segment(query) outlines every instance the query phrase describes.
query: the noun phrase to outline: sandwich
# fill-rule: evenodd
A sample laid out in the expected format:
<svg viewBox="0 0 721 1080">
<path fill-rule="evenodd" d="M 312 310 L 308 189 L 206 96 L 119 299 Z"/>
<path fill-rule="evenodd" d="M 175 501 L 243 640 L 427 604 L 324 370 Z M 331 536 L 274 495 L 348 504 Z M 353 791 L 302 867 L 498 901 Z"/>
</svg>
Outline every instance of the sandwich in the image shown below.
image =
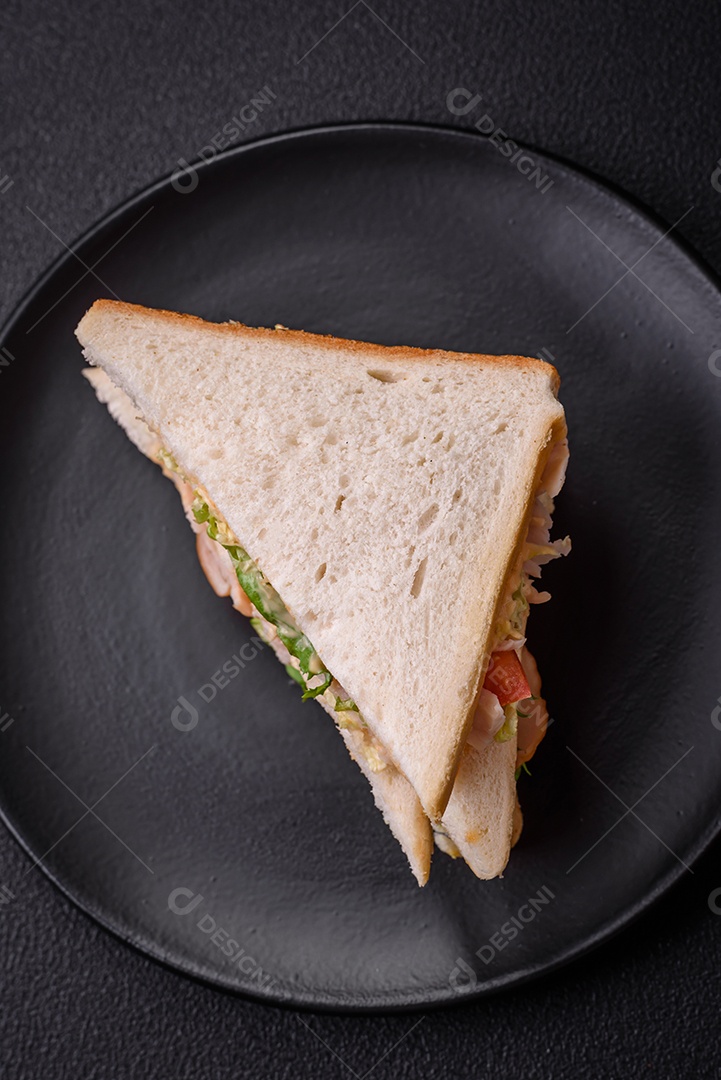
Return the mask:
<svg viewBox="0 0 721 1080">
<path fill-rule="evenodd" d="M 374 798 L 421 886 L 428 878 L 434 846 L 463 861 L 482 880 L 501 875 L 522 827 L 516 780 L 545 733 L 548 720 L 537 667 L 525 644 L 529 608 L 550 598 L 537 587 L 543 564 L 568 552 L 570 540 L 550 540 L 554 500 L 562 485 L 569 453 L 556 369 L 543 361 L 374 345 L 288 330 L 253 328 L 99 299 L 75 330 L 89 366 L 84 372 L 99 398 L 132 441 L 176 486 L 196 538 L 198 556 L 211 586 L 251 620 L 308 699 L 324 707 L 371 786 Z"/>
</svg>

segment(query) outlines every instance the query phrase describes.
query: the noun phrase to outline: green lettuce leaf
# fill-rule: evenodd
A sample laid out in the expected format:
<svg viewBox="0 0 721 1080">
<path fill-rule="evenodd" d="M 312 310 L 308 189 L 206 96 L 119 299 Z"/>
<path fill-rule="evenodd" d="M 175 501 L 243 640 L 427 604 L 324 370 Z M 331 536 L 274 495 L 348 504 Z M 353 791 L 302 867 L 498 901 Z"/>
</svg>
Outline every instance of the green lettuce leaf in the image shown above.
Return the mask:
<svg viewBox="0 0 721 1080">
<path fill-rule="evenodd" d="M 332 675 L 324 666 L 308 637 L 298 627 L 277 593 L 263 573 L 243 548 L 233 542 L 226 524 L 214 516 L 208 504 L 197 494 L 191 510 L 197 523 L 206 523 L 208 535 L 222 546 L 229 554 L 240 586 L 263 618 L 275 628 L 279 638 L 290 654 L 298 660 L 302 679 L 297 679 L 304 687 L 303 700 L 313 699 L 323 694 L 332 682 Z M 307 684 L 318 676 L 320 681 L 318 685 L 311 687 Z"/>
<path fill-rule="evenodd" d="M 286 671 L 292 679 L 298 683 L 305 688 L 305 684 L 301 673 L 294 666 L 290 664 L 286 664 L 285 667 Z"/>
<path fill-rule="evenodd" d="M 347 711 L 352 711 L 359 712 L 358 707 L 352 699 L 342 699 L 336 696 L 335 709 L 336 712 Z"/>
</svg>

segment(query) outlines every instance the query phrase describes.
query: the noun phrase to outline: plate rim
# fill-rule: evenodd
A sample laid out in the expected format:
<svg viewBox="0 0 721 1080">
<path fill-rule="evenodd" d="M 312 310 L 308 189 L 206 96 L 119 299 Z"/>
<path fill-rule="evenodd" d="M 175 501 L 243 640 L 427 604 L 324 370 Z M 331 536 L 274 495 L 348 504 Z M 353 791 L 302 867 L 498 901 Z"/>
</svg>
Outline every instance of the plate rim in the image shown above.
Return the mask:
<svg viewBox="0 0 721 1080">
<path fill-rule="evenodd" d="M 351 132 L 375 131 L 423 133 L 454 137 L 490 147 L 490 138 L 475 131 L 441 124 L 409 121 L 350 121 L 294 127 L 220 150 L 209 160 L 196 158 L 186 164 L 196 172 L 209 170 L 217 163 L 269 145 L 312 136 Z M 96 233 L 132 207 L 168 185 L 177 173 L 175 169 L 132 193 L 127 198 L 116 204 L 73 239 L 23 291 L 0 326 L 0 346 L 36 295 L 77 249 L 94 238 Z M 588 167 L 574 163 L 564 156 L 543 149 L 536 144 L 514 139 L 518 147 L 552 163 L 578 177 L 591 186 L 600 188 L 628 206 L 651 226 L 664 232 L 673 225 L 636 196 L 631 194 L 614 181 L 606 179 Z M 721 271 L 717 273 L 705 257 L 677 231 L 668 236 L 669 242 L 678 247 L 715 290 L 721 293 Z"/>
<path fill-rule="evenodd" d="M 115 938 L 164 968 L 206 987 L 261 1004 L 314 1013 L 349 1015 L 409 1014 L 465 1005 L 528 983 L 566 967 L 626 930 L 678 883 L 686 868 L 676 862 L 635 903 L 625 907 L 622 913 L 603 922 L 581 942 L 567 947 L 550 960 L 537 962 L 458 991 L 434 990 L 429 998 L 410 990 L 401 991 L 403 1002 L 386 1001 L 376 992 L 365 1002 L 317 1001 L 310 992 L 284 990 L 271 992 L 252 986 L 240 987 L 218 972 L 211 976 L 186 963 L 164 956 L 158 947 L 111 924 L 104 915 L 75 896 L 49 867 L 38 861 L 38 867 L 49 882 L 78 909 Z M 212 159 L 192 159 L 187 166 L 199 173 L 258 149 L 308 138 L 353 133 L 423 134 L 465 140 L 490 152 L 490 138 L 474 131 L 449 125 L 406 121 L 351 121 L 295 127 L 267 135 L 219 151 Z M 681 234 L 668 235 L 669 222 L 621 186 L 564 157 L 516 139 L 517 146 L 619 201 L 655 230 L 659 230 L 717 294 L 721 294 L 721 277 L 704 258 Z M 19 324 L 38 295 L 75 253 L 119 218 L 166 188 L 177 174 L 177 168 L 135 192 L 103 214 L 73 240 L 22 293 L 0 327 L 0 349 Z M 693 864 L 721 834 L 721 818 L 713 819 L 684 854 L 688 864 Z M 0 820 L 24 853 L 35 862 L 38 858 L 0 802 Z M 397 990 L 388 995 L 401 996 Z"/>
</svg>

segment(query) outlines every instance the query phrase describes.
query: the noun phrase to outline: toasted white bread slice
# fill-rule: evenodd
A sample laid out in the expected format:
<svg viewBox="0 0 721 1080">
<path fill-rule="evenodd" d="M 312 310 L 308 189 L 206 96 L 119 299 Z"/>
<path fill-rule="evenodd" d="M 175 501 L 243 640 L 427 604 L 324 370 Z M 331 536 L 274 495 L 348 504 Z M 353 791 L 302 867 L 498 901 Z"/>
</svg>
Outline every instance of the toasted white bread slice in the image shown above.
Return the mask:
<svg viewBox="0 0 721 1080">
<path fill-rule="evenodd" d="M 516 739 L 501 744 L 491 741 L 486 746 L 474 747 L 466 743 L 452 793 L 437 835 L 438 842 L 447 851 L 460 854 L 477 876 L 485 879 L 497 876 L 506 866 L 509 851 L 520 835 L 522 818 L 515 792 Z M 334 720 L 350 754 L 369 782 L 375 801 L 392 833 L 405 853 L 418 884 L 424 885 L 428 880 L 433 843 L 430 823 L 411 784 L 391 763 L 381 769 L 374 768 L 366 752 L 365 740 L 360 732 L 339 725 L 342 719 L 322 697 L 319 702 Z M 188 513 L 192 492 L 175 474 L 168 474 L 178 488 L 189 520 L 195 530 L 199 561 L 214 591 L 221 597 L 229 597 L 244 615 L 258 614 L 239 588 L 232 564 L 227 554 Z M 137 448 L 152 461 L 159 465 L 160 439 L 147 426 L 126 394 L 112 383 L 108 375 L 99 368 L 85 368 L 83 374 L 93 386 L 97 396 Z M 276 636 L 270 643 L 283 665 L 290 659 Z M 536 671 L 534 693 L 541 691 Z"/>
<path fill-rule="evenodd" d="M 179 463 L 205 488 L 246 551 L 272 583 L 328 668 L 356 702 L 368 726 L 415 789 L 429 818 L 439 820 L 446 808 L 494 639 L 496 620 L 505 585 L 523 544 L 537 482 L 553 445 L 565 432 L 563 411 L 555 396 L 559 380 L 553 367 L 534 359 L 480 356 L 362 344 L 283 330 L 251 329 L 235 323 L 220 324 L 110 301 L 97 301 L 76 330 L 89 363 L 99 365 L 130 398 Z"/>
<path fill-rule="evenodd" d="M 515 790 L 516 739 L 500 744 L 492 741 L 479 749 L 466 744 L 438 838 L 442 845 L 445 834 L 453 843 L 445 848 L 460 854 L 479 878 L 492 878 L 502 872 L 508 860 L 508 852 L 520 833 L 521 818 Z M 404 851 L 418 883 L 423 886 L 428 880 L 433 844 L 433 836 L 430 823 L 411 784 L 391 763 L 381 769 L 374 768 L 367 754 L 363 735 L 352 728 L 337 726 L 346 747 L 370 784 L 375 801 L 392 833 Z M 189 511 L 193 491 L 174 474 L 167 473 L 178 489 L 189 520 L 195 530 L 199 561 L 214 591 L 221 597 L 229 597 L 244 615 L 258 615 L 239 588 L 231 561 L 222 547 L 209 538 L 204 528 L 197 525 Z M 162 463 L 158 453 L 163 449 L 159 437 L 149 429 L 124 391 L 115 386 L 105 372 L 98 368 L 86 368 L 83 372 L 98 397 L 134 445 L 155 464 Z M 283 665 L 290 659 L 276 636 L 270 643 Z M 322 697 L 319 702 L 338 725 L 342 719 Z M 511 842 L 510 834 L 512 821 L 516 830 Z"/>
<path fill-rule="evenodd" d="M 504 715 L 494 695 L 485 691 L 480 697 L 472 728 L 454 784 L 453 793 L 442 822 L 435 827 L 436 844 L 451 855 L 461 855 L 479 878 L 496 877 L 505 867 L 511 847 L 519 837 L 522 819 L 515 792 L 514 765 L 529 759 L 545 730 L 547 717 L 540 693 L 540 680 L 536 666 L 526 647 L 520 653 L 536 703 L 527 704 L 518 728 L 519 746 L 515 757 L 515 735 L 501 747 L 491 737 Z M 365 730 L 348 728 L 348 715 L 336 711 L 325 696 L 318 699 L 335 721 L 349 750 L 371 783 L 377 805 L 407 855 L 419 884 L 427 881 L 431 845 L 429 825 L 414 790 Z M 189 521 L 195 532 L 199 559 L 211 585 L 219 596 L 231 596 L 234 606 L 245 615 L 260 615 L 240 588 L 233 564 L 226 550 L 208 536 L 205 525 L 198 524 L 190 510 L 194 489 L 169 465 L 158 436 L 149 429 L 128 396 L 100 369 L 87 369 L 83 373 L 134 444 L 159 465 L 178 488 Z M 564 444 L 557 444 L 548 462 L 538 489 L 550 495 L 551 503 L 536 504 L 528 540 L 537 555 L 549 529 L 552 500 L 562 483 L 568 453 Z M 291 659 L 272 627 L 261 618 L 265 635 L 284 665 Z M 342 699 L 348 696 L 341 686 L 335 686 Z M 515 587 L 515 574 L 506 590 Z"/>
</svg>

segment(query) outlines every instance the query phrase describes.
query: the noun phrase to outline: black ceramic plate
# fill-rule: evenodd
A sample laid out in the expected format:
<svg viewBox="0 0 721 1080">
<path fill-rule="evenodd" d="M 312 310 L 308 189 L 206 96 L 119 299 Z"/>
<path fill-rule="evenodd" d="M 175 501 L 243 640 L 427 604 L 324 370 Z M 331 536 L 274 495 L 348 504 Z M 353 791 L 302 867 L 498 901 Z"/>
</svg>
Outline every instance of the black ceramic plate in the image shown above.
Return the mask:
<svg viewBox="0 0 721 1080">
<path fill-rule="evenodd" d="M 721 496 L 721 296 L 709 275 L 660 224 L 600 184 L 547 157 L 506 155 L 481 138 L 449 131 L 395 126 L 359 126 L 282 136 L 227 154 L 189 175 L 159 184 L 110 216 L 60 259 L 16 312 L 3 337 L 0 424 L 3 514 L 2 547 L 0 803 L 5 821 L 33 859 L 76 903 L 125 940 L 178 969 L 267 1000 L 341 1009 L 414 1007 L 458 1000 L 537 976 L 608 938 L 680 876 L 716 831 L 721 768 L 721 732 L 712 712 L 718 696 Z M 256 651 L 246 622 L 205 583 L 177 495 L 100 408 L 83 378 L 73 327 L 94 298 L 109 295 L 213 318 L 286 325 L 373 341 L 492 353 L 541 354 L 559 367 L 570 430 L 572 461 L 557 513 L 557 534 L 572 533 L 574 553 L 543 576 L 555 600 L 532 615 L 531 632 L 555 722 L 519 789 L 527 826 L 503 879 L 486 883 L 438 852 L 428 887 L 419 890 L 325 713 L 300 698 L 268 650 Z"/>
</svg>

